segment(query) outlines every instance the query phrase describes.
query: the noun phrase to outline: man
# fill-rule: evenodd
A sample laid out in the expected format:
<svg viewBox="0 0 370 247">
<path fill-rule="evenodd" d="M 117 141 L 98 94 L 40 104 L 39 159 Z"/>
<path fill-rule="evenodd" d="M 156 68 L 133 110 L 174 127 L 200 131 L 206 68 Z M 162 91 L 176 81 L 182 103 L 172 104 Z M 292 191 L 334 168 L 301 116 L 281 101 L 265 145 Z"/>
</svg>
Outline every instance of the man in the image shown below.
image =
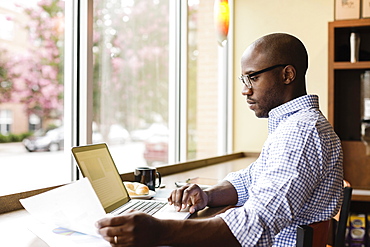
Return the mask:
<svg viewBox="0 0 370 247">
<path fill-rule="evenodd" d="M 329 123 L 319 111 L 318 96 L 306 94 L 305 76 L 308 65 L 308 57 L 304 45 L 296 38 L 288 34 L 276 33 L 262 37 L 249 46 L 243 54 L 241 61 L 242 75 L 240 79 L 244 84 L 242 93 L 251 109 L 258 118 L 268 118 L 269 134 L 258 159 L 246 169 L 229 174 L 221 183 L 203 192 L 197 185 L 188 185 L 172 192 L 169 201 L 179 210 L 189 205 L 190 212 L 194 212 L 208 206 L 235 205 L 240 207 L 235 207 L 216 217 L 204 220 L 159 220 L 142 213 L 135 212 L 122 216 L 100 220 L 97 224 L 100 234 L 114 246 L 140 246 L 163 245 L 206 246 L 295 246 L 296 226 L 330 219 L 338 212 L 341 202 L 343 176 L 342 165 L 342 152 L 340 142 Z"/>
</svg>

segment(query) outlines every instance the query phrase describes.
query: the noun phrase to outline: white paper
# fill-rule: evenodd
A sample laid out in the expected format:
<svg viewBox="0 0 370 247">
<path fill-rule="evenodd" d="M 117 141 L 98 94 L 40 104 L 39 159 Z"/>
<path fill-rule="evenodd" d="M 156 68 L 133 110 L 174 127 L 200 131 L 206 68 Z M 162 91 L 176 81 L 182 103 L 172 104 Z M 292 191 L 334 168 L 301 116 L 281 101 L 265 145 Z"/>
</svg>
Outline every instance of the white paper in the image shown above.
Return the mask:
<svg viewBox="0 0 370 247">
<path fill-rule="evenodd" d="M 95 236 L 100 237 L 95 226 L 95 222 L 107 216 L 96 194 L 87 178 L 84 178 L 78 181 L 49 191 L 35 196 L 20 200 L 21 203 L 26 210 L 35 218 L 41 222 L 44 223 L 61 227 Z"/>
<path fill-rule="evenodd" d="M 54 247 L 111 247 L 110 243 L 101 238 L 89 235 L 71 231 L 67 229 L 63 229 L 59 227 L 46 224 L 38 222 L 34 220 L 28 224 L 28 228 L 36 235 L 46 242 L 49 246 Z"/>
</svg>

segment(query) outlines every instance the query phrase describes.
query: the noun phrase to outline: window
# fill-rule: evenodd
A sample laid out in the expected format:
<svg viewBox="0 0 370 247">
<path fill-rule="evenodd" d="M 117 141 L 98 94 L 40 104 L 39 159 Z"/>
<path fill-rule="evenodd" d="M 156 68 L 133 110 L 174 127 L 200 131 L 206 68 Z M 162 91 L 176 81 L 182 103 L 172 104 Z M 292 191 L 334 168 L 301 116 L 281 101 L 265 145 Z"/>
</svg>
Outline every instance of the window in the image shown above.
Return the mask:
<svg viewBox="0 0 370 247">
<path fill-rule="evenodd" d="M 9 110 L 0 110 L 0 134 L 5 135 L 9 133 L 10 133 L 11 129 L 12 119 L 12 112 Z"/>
<path fill-rule="evenodd" d="M 222 106 L 227 106 L 226 91 L 220 88 L 220 70 L 227 70 L 227 66 L 220 67 L 220 60 L 227 61 L 223 53 L 227 48 L 218 47 L 213 22 L 213 1 L 201 0 L 121 0 L 67 1 L 59 0 L 41 1 L 24 1 L 20 7 L 0 6 L 0 13 L 13 22 L 13 43 L 0 38 L 1 58 L 17 57 L 24 60 L 23 68 L 36 77 L 34 85 L 24 77 L 19 78 L 4 64 L 0 64 L 0 89 L 4 97 L 0 98 L 0 109 L 12 105 L 10 134 L 31 135 L 22 142 L 0 143 L 6 157 L 1 164 L 11 164 L 1 168 L 0 181 L 8 186 L 0 186 L 0 196 L 7 194 L 66 183 L 75 178 L 76 170 L 70 155 L 70 146 L 102 142 L 108 144 L 120 173 L 131 172 L 136 166 L 160 166 L 177 162 L 214 156 L 225 153 L 228 149 L 218 146 L 227 131 L 218 119 L 226 119 Z M 18 93 L 13 87 L 15 82 L 33 92 L 48 92 L 34 102 L 22 101 L 13 102 L 9 99 Z M 43 150 L 33 152 L 33 139 L 39 140 L 39 145 L 46 145 Z M 81 18 L 77 29 L 77 15 Z M 25 29 L 26 24 L 37 24 Z M 49 146 L 51 135 L 55 140 Z M 19 128 L 14 123 L 23 123 Z M 46 3 L 52 6 L 42 8 Z M 28 58 L 20 55 L 28 53 Z M 29 95 L 28 99 L 33 99 L 34 95 Z"/>
<path fill-rule="evenodd" d="M 142 0 L 128 1 L 94 0 L 93 47 L 94 66 L 93 112 L 93 140 L 107 142 L 120 172 L 130 172 L 137 166 L 153 165 L 168 162 L 169 114 L 168 107 L 169 81 L 169 0 L 153 1 Z"/>
<path fill-rule="evenodd" d="M 214 5 L 213 1 L 201 0 L 200 1 L 188 0 L 188 40 L 187 44 L 188 48 L 188 57 L 187 68 L 188 73 L 187 80 L 188 87 L 187 94 L 188 101 L 187 113 L 187 142 L 188 146 L 187 150 L 187 159 L 194 159 L 205 158 L 217 155 L 219 153 L 218 148 L 218 139 L 219 135 L 218 122 L 218 101 L 219 97 L 218 72 L 218 47 L 213 18 Z"/>
<path fill-rule="evenodd" d="M 0 125 L 1 130 L 0 141 L 1 150 L 0 195 L 4 195 L 66 183 L 71 181 L 71 173 L 72 165 L 68 165 L 69 150 L 63 151 L 64 132 L 58 132 L 58 136 L 51 133 L 62 130 L 64 109 L 63 97 L 64 79 L 63 65 L 64 35 L 64 1 L 60 0 L 43 1 L 15 0 L 9 0 L 0 4 L 0 21 L 4 31 L 0 36 Z"/>
<path fill-rule="evenodd" d="M 219 53 L 213 19 L 213 10 L 214 6 L 212 1 L 181 1 L 159 0 L 150 1 L 144 0 L 124 1 L 100 0 L 94 2 L 93 47 L 94 66 L 93 121 L 93 141 L 103 141 L 109 144 L 113 157 L 120 172 L 129 172 L 138 166 L 153 166 L 199 158 L 211 157 L 219 154 L 218 140 L 214 138 L 219 136 L 218 109 L 219 92 L 218 81 Z M 173 51 L 178 46 L 188 54 L 184 57 Z M 181 13 L 182 18 L 170 13 L 173 8 L 179 8 L 171 13 Z M 172 23 L 185 23 L 187 28 L 180 30 L 181 25 Z M 175 39 L 180 32 L 180 40 Z M 178 155 L 170 155 L 176 153 L 178 147 Z M 176 61 L 172 65 L 170 61 Z"/>
</svg>

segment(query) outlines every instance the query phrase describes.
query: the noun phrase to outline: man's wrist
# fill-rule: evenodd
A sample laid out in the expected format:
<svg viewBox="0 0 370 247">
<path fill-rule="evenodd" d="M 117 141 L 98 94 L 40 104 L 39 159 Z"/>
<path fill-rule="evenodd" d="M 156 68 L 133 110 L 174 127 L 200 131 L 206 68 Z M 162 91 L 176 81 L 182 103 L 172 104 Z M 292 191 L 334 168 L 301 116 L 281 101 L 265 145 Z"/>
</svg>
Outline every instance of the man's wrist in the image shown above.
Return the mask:
<svg viewBox="0 0 370 247">
<path fill-rule="evenodd" d="M 173 236 L 174 226 L 176 226 L 176 224 L 171 226 L 171 220 L 159 219 L 158 220 L 158 224 L 156 228 L 157 229 L 157 233 L 156 245 L 166 245 L 173 242 L 173 239 L 170 238 Z"/>
<path fill-rule="evenodd" d="M 158 220 L 157 228 L 158 228 L 157 234 L 160 235 L 153 244 L 163 246 L 173 245 L 190 246 L 240 246 L 240 245 L 222 218 L 218 217 L 214 217 L 209 219 L 195 220 Z"/>
<path fill-rule="evenodd" d="M 210 190 L 204 190 L 204 191 L 206 195 L 206 203 L 207 201 L 206 206 L 210 206 L 212 204 L 211 201 L 212 203 L 212 198 L 211 194 L 212 194 Z"/>
</svg>

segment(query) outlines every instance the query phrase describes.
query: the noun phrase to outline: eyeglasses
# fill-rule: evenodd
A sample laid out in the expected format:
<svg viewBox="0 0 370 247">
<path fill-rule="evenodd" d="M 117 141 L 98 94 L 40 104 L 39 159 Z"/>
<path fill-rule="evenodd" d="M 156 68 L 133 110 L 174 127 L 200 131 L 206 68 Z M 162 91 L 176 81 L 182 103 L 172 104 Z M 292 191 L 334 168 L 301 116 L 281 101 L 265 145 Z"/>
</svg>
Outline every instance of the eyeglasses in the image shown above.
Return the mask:
<svg viewBox="0 0 370 247">
<path fill-rule="evenodd" d="M 252 88 L 251 78 L 257 75 L 274 69 L 278 67 L 284 67 L 288 65 L 289 64 L 279 64 L 261 70 L 250 74 L 244 75 L 239 76 L 239 80 L 246 86 L 250 89 Z"/>
</svg>

